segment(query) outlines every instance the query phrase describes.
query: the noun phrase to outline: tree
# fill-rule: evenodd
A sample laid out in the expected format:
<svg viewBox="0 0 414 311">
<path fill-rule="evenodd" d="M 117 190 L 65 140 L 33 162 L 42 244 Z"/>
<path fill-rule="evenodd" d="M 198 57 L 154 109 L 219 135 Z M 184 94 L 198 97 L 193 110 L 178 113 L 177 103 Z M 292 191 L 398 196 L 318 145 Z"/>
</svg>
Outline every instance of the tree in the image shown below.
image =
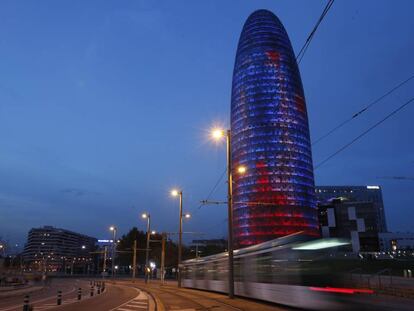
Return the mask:
<svg viewBox="0 0 414 311">
<path fill-rule="evenodd" d="M 117 248 L 118 252 L 117 259 L 120 266 L 127 266 L 132 265 L 133 253 L 132 253 L 134 241 L 137 240 L 137 265 L 143 267 L 145 266 L 146 254 L 145 250 L 146 246 L 146 232 L 138 230 L 135 226 L 129 232 L 121 237 Z M 162 234 L 151 234 L 151 238 L 149 256 L 149 260 L 155 263 L 159 267 L 161 263 L 162 242 Z M 166 244 L 165 264 L 166 268 L 177 267 L 178 255 L 178 245 L 170 239 L 167 239 Z M 187 259 L 192 257 L 192 255 L 189 248 L 183 246 L 183 259 Z"/>
</svg>

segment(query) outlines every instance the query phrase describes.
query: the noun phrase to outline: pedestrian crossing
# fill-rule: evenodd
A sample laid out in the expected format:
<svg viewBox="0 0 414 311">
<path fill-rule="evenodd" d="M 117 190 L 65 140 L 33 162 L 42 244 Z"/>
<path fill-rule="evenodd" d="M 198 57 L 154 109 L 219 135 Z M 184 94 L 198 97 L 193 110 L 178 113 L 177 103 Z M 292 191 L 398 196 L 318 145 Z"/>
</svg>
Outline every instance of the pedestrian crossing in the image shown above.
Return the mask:
<svg viewBox="0 0 414 311">
<path fill-rule="evenodd" d="M 139 295 L 133 299 L 122 305 L 114 309 L 114 310 L 119 311 L 148 311 L 149 307 L 148 296 L 146 295 L 141 291 L 140 291 Z"/>
</svg>

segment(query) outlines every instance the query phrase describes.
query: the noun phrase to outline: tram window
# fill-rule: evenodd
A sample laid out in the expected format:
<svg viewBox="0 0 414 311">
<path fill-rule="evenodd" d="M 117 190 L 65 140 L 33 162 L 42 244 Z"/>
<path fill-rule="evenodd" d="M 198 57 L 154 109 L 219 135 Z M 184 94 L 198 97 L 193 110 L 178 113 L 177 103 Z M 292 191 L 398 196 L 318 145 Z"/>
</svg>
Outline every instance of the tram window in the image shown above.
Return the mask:
<svg viewBox="0 0 414 311">
<path fill-rule="evenodd" d="M 241 259 L 239 258 L 235 258 L 234 263 L 234 280 L 239 282 L 242 281 L 242 272 Z"/>
<path fill-rule="evenodd" d="M 256 274 L 257 281 L 263 283 L 272 283 L 272 261 L 271 263 L 272 259 L 271 253 L 264 253 L 256 256 L 255 260 Z"/>
<path fill-rule="evenodd" d="M 228 270 L 227 261 L 218 261 L 217 264 L 218 264 L 217 271 L 218 271 L 217 275 L 217 279 L 220 280 L 227 280 L 228 272 Z"/>
<path fill-rule="evenodd" d="M 204 265 L 200 264 L 202 265 L 196 265 L 195 268 L 196 272 L 195 270 L 196 279 L 203 279 L 205 274 L 204 271 Z"/>
<path fill-rule="evenodd" d="M 206 264 L 205 269 L 204 279 L 212 280 L 215 278 L 216 270 L 215 272 L 216 262 L 213 261 Z"/>
</svg>

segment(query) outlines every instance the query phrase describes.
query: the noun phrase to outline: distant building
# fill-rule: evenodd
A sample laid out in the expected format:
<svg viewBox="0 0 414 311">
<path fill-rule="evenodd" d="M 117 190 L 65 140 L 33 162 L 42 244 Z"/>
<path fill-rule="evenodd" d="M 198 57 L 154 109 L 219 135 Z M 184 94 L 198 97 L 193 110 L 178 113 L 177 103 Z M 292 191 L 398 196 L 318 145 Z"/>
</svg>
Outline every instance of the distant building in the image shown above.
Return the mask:
<svg viewBox="0 0 414 311">
<path fill-rule="evenodd" d="M 351 239 L 353 252 L 375 252 L 380 250 L 379 233 L 386 232 L 387 229 L 381 190 L 379 186 L 318 186 L 315 188 L 318 205 L 319 217 L 322 237 L 341 237 Z"/>
<path fill-rule="evenodd" d="M 32 269 L 40 271 L 63 272 L 67 272 L 72 273 L 77 272 L 81 272 L 85 273 L 91 269 L 92 259 L 91 252 L 95 250 L 96 239 L 92 237 L 71 231 L 50 226 L 44 226 L 44 227 L 31 229 L 28 234 L 28 239 L 23 252 L 23 258 L 26 265 Z"/>
<path fill-rule="evenodd" d="M 387 233 L 379 233 L 380 249 L 382 251 L 389 252 L 404 251 L 408 250 L 413 252 L 414 248 L 414 233 L 409 232 L 401 233 L 400 232 L 394 233 L 389 232 Z"/>
<path fill-rule="evenodd" d="M 372 186 L 315 186 L 316 197 L 318 202 L 326 202 L 334 198 L 340 197 L 344 198 L 349 202 L 368 202 L 373 203 L 373 208 L 370 217 L 374 223 L 374 227 L 376 227 L 371 229 L 380 232 L 388 232 L 387 227 L 384 207 L 381 187 L 376 185 Z"/>
</svg>

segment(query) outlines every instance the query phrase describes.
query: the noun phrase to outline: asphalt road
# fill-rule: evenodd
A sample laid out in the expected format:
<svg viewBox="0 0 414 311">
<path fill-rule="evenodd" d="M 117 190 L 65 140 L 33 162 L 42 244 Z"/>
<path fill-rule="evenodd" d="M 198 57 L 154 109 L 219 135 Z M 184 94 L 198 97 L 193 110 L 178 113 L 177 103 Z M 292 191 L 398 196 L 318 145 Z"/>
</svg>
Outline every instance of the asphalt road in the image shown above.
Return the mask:
<svg viewBox="0 0 414 311">
<path fill-rule="evenodd" d="M 131 286 L 127 286 L 119 284 L 113 284 L 107 283 L 106 290 L 103 294 L 94 297 L 94 298 L 50 309 L 50 310 L 69 311 L 89 311 L 93 310 L 100 311 L 113 311 L 117 310 L 122 311 L 147 311 L 149 307 L 148 297 L 138 289 Z"/>
<path fill-rule="evenodd" d="M 65 311 L 163 311 L 171 310 L 178 311 L 281 311 L 293 310 L 288 307 L 237 297 L 231 300 L 224 294 L 182 288 L 178 288 L 176 282 L 169 282 L 163 285 L 158 281 L 152 281 L 147 285 L 141 280 L 132 281 L 128 280 L 106 281 L 106 291 L 98 295 L 95 286 L 94 295 L 90 296 L 90 280 L 66 279 L 57 279 L 41 290 L 31 295 L 31 303 L 34 307 L 34 311 L 54 310 Z M 363 296 L 364 305 L 360 304 L 361 296 L 342 296 L 337 299 L 348 298 L 345 310 L 411 310 L 413 300 L 387 296 L 377 295 Z M 18 296 L 6 298 L 0 296 L 0 311 L 21 311 L 24 294 Z M 57 306 L 56 301 L 57 290 L 62 290 L 62 305 Z M 83 294 L 81 301 L 77 300 L 77 291 L 80 286 Z"/>
<path fill-rule="evenodd" d="M 89 282 L 85 280 L 71 279 L 51 279 L 43 288 L 34 292 L 28 294 L 30 298 L 30 303 L 37 306 L 47 303 L 56 303 L 57 295 L 58 290 L 62 291 L 62 298 L 65 300 L 75 295 L 80 286 L 85 292 L 89 285 Z M 17 310 L 20 311 L 22 310 L 24 298 L 27 293 L 20 293 L 16 295 L 11 291 L 11 296 L 2 296 L 0 300 L 0 311 L 13 311 Z"/>
<path fill-rule="evenodd" d="M 148 310 L 150 304 L 148 300 L 148 296 L 135 287 L 121 284 L 113 284 L 109 281 L 106 282 L 105 291 L 99 294 L 96 285 L 91 296 L 91 289 L 90 280 L 82 279 L 53 279 L 41 289 L 30 294 L 30 303 L 33 307 L 34 311 L 55 310 L 66 311 L 88 311 L 92 310 L 101 311 L 105 311 Z M 26 293 L 10 293 L 14 296 L 4 297 L 0 297 L 0 311 L 21 311 L 23 308 L 23 301 Z M 62 300 L 61 305 L 57 305 L 57 291 L 62 291 Z M 82 288 L 82 296 L 80 302 L 78 299 L 78 289 Z"/>
</svg>

